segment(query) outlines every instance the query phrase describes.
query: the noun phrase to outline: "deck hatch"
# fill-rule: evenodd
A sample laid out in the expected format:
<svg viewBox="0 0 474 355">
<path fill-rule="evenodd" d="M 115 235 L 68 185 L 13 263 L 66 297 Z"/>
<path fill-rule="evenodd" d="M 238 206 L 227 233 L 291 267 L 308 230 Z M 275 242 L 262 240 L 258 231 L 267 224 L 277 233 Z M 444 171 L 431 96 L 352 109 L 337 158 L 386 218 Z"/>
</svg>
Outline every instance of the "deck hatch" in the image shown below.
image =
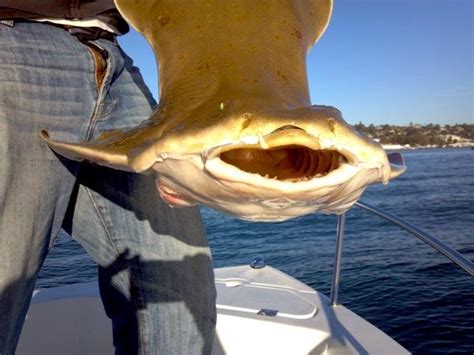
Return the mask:
<svg viewBox="0 0 474 355">
<path fill-rule="evenodd" d="M 256 285 L 249 283 L 243 283 L 237 287 L 228 288 L 225 282 L 216 281 L 217 297 L 217 309 L 256 314 L 264 316 L 289 318 L 294 319 L 305 319 L 312 318 L 317 312 L 316 306 L 300 295 L 298 291 L 290 288 L 284 288 Z"/>
</svg>

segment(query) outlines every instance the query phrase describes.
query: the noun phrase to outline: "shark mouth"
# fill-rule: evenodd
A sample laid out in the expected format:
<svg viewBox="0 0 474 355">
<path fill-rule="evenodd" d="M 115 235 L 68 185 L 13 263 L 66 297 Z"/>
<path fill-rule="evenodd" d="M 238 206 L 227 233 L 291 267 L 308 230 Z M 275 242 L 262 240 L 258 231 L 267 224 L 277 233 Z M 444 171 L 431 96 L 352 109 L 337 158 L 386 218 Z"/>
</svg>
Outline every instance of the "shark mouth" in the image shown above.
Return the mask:
<svg viewBox="0 0 474 355">
<path fill-rule="evenodd" d="M 251 144 L 241 142 L 219 147 L 210 151 L 205 160 L 205 169 L 212 175 L 224 181 L 237 181 L 256 186 L 279 188 L 283 188 L 287 191 L 295 189 L 295 191 L 312 187 L 337 185 L 351 178 L 361 168 L 356 157 L 346 149 L 326 140 L 324 146 L 322 141 L 300 129 L 294 128 L 281 129 L 264 137 L 258 135 Z"/>
<path fill-rule="evenodd" d="M 338 169 L 342 164 L 347 163 L 346 157 L 336 150 L 314 150 L 305 146 L 291 145 L 269 149 L 253 148 L 242 148 L 232 149 L 221 153 L 220 158 L 223 162 L 233 166 L 244 172 L 252 174 L 258 174 L 268 179 L 290 182 L 306 181 L 328 175 L 331 172 Z"/>
</svg>

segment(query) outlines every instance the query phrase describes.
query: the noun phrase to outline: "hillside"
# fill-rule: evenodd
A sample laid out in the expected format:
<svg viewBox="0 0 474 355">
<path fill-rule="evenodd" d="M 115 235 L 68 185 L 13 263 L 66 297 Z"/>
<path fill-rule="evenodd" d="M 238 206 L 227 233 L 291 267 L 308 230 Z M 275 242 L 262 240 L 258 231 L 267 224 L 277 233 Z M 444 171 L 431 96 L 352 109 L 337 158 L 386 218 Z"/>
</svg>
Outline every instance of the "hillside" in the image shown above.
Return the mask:
<svg viewBox="0 0 474 355">
<path fill-rule="evenodd" d="M 408 145 L 411 147 L 441 147 L 452 146 L 456 147 L 463 146 L 474 146 L 474 124 L 440 125 L 430 124 L 424 126 L 416 124 L 412 124 L 408 126 L 382 125 L 376 126 L 372 124 L 368 126 L 360 123 L 353 126 L 361 133 L 377 140 L 384 145 L 399 145 L 403 146 Z"/>
</svg>

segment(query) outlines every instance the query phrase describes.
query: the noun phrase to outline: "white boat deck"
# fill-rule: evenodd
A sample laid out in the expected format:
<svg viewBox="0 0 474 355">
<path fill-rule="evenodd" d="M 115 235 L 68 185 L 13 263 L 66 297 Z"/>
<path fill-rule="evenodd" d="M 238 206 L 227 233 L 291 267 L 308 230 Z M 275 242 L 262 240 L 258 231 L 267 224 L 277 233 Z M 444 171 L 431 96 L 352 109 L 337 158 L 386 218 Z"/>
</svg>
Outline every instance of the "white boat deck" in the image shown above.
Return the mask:
<svg viewBox="0 0 474 355">
<path fill-rule="evenodd" d="M 248 266 L 215 269 L 218 313 L 217 324 L 217 335 L 214 345 L 213 354 L 307 354 L 311 353 L 344 354 L 408 354 L 406 350 L 384 333 L 343 306 L 331 307 L 328 298 L 301 282 L 269 266 L 259 269 L 252 269 Z M 25 324 L 17 351 L 17 355 L 34 354 L 113 354 L 111 323 L 104 313 L 97 286 L 94 282 L 40 290 L 36 291 Z"/>
</svg>

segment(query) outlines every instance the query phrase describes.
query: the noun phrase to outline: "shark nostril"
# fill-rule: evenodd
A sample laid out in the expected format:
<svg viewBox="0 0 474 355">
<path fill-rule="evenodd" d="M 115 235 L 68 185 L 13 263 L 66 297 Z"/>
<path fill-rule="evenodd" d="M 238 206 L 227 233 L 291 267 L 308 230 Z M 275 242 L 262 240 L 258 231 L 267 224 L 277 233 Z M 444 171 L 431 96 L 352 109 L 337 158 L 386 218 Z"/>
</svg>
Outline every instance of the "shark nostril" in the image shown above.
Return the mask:
<svg viewBox="0 0 474 355">
<path fill-rule="evenodd" d="M 269 149 L 253 148 L 238 148 L 229 150 L 221 153 L 219 158 L 224 162 L 240 169 L 248 173 L 258 174 L 265 177 L 285 181 L 296 181 L 307 180 L 326 175 L 332 171 L 338 169 L 341 163 L 346 161 L 343 155 L 336 151 L 330 150 L 314 150 L 304 146 L 290 145 Z"/>
</svg>

